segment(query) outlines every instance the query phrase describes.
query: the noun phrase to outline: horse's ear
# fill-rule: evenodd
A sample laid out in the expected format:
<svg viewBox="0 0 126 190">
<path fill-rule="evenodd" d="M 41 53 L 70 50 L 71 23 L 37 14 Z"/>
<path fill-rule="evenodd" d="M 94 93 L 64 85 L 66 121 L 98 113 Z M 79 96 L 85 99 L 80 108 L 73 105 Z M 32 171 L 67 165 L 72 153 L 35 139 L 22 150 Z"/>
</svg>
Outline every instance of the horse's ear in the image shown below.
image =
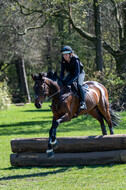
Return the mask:
<svg viewBox="0 0 126 190">
<path fill-rule="evenodd" d="M 43 83 L 45 81 L 45 77 L 44 79 L 43 73 L 39 73 L 39 78 Z"/>
<path fill-rule="evenodd" d="M 55 71 L 54 74 L 54 76 L 57 76 L 57 71 Z"/>
<path fill-rule="evenodd" d="M 43 74 L 41 73 L 39 73 L 39 79 L 42 80 Z"/>
<path fill-rule="evenodd" d="M 47 73 L 42 72 L 38 74 L 40 75 L 39 76 L 40 78 L 48 76 L 47 75 Z"/>
<path fill-rule="evenodd" d="M 31 74 L 32 79 L 35 81 L 36 77 L 34 74 Z"/>
</svg>

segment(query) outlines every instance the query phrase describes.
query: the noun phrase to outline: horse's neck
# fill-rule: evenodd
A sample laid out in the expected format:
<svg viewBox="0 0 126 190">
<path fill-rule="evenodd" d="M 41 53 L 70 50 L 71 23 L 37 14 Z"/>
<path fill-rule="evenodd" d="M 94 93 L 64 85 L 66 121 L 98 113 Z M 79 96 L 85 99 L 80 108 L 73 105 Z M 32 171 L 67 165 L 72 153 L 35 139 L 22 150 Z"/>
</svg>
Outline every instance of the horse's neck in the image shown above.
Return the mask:
<svg viewBox="0 0 126 190">
<path fill-rule="evenodd" d="M 48 84 L 49 90 L 49 96 L 52 96 L 52 99 L 56 101 L 57 100 L 59 100 L 59 93 L 57 93 L 61 90 L 60 89 L 59 85 L 55 82 L 49 79 L 47 79 L 46 82 L 47 86 Z M 53 95 L 54 95 L 54 96 L 53 97 Z"/>
</svg>

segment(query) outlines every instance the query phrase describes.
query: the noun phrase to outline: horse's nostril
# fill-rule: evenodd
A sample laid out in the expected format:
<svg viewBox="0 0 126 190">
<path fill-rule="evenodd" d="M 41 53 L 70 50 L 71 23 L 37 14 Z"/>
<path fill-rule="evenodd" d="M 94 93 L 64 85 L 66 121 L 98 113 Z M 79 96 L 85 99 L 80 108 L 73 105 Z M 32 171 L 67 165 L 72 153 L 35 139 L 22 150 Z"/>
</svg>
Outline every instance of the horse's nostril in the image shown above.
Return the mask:
<svg viewBox="0 0 126 190">
<path fill-rule="evenodd" d="M 41 104 L 39 104 L 38 108 L 41 108 Z"/>
<path fill-rule="evenodd" d="M 39 103 L 40 104 L 35 104 L 35 107 L 39 109 L 41 108 L 41 104 Z"/>
</svg>

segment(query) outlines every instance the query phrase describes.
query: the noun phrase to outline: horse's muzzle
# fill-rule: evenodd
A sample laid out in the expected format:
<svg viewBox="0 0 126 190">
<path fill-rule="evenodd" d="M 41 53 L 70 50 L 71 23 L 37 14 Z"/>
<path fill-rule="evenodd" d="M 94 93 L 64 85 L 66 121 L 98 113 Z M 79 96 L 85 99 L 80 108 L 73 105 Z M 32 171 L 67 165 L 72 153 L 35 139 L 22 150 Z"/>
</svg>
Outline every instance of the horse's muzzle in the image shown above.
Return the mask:
<svg viewBox="0 0 126 190">
<path fill-rule="evenodd" d="M 42 104 L 40 103 L 35 103 L 35 107 L 38 109 L 40 109 L 42 106 Z"/>
</svg>

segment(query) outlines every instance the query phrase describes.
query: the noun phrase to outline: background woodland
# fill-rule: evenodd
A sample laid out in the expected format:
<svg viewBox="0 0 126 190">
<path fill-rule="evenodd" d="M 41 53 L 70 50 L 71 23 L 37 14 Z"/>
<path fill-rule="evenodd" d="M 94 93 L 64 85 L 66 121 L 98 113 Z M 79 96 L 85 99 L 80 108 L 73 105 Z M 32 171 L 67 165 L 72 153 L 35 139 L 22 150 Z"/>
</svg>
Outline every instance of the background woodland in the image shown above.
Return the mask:
<svg viewBox="0 0 126 190">
<path fill-rule="evenodd" d="M 118 111 L 126 109 L 126 30 L 126 0 L 64 0 L 1 0 L 0 3 L 0 103 L 0 108 L 3 109 L 5 102 L 10 103 L 10 99 L 13 103 L 26 102 L 30 102 L 34 97 L 32 88 L 33 86 L 33 82 L 31 77 L 31 73 L 47 72 L 51 70 L 56 71 L 59 76 L 60 70 L 60 64 L 61 56 L 60 51 L 63 46 L 67 45 L 71 46 L 74 51 L 79 57 L 84 66 L 86 74 L 85 80 L 95 80 L 105 85 L 109 93 L 109 97 L 114 109 L 118 110 Z"/>
</svg>

